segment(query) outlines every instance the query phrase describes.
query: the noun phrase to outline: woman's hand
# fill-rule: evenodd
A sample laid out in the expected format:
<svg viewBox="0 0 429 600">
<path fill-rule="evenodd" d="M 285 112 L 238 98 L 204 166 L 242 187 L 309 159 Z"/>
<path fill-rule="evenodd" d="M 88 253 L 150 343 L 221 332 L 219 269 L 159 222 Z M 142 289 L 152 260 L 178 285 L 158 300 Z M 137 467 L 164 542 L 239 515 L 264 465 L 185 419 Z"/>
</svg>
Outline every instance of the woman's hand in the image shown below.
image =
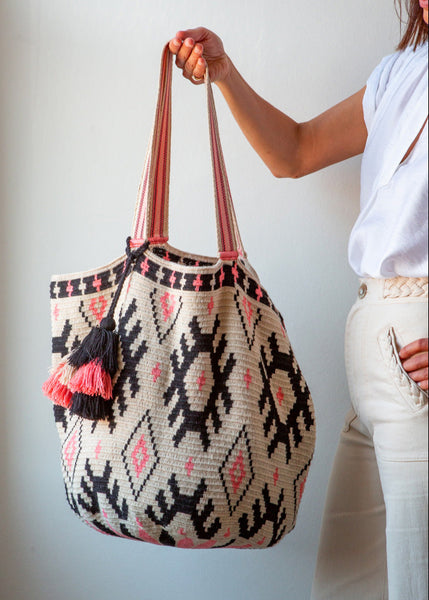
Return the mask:
<svg viewBox="0 0 429 600">
<path fill-rule="evenodd" d="M 231 63 L 224 50 L 222 41 L 215 33 L 201 27 L 184 31 L 179 31 L 169 44 L 170 51 L 176 56 L 176 65 L 183 70 L 183 76 L 195 84 L 199 84 L 203 83 L 205 70 L 208 66 L 211 82 L 220 81 L 226 79 L 230 72 L 231 67 Z"/>
<path fill-rule="evenodd" d="M 429 372 L 428 365 L 429 361 L 428 344 L 428 338 L 424 338 L 415 341 L 402 348 L 399 354 L 404 368 L 410 377 L 424 390 L 428 391 L 429 384 L 428 381 L 429 378 L 428 373 Z"/>
</svg>

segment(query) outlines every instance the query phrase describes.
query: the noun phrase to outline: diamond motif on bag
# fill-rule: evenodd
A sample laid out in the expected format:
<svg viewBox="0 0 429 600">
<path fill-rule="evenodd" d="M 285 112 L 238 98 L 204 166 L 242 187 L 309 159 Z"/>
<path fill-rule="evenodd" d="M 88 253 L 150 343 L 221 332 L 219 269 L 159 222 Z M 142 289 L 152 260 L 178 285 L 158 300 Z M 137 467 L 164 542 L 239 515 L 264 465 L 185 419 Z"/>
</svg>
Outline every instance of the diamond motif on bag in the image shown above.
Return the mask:
<svg viewBox="0 0 429 600">
<path fill-rule="evenodd" d="M 245 425 L 244 425 L 227 454 L 219 470 L 221 480 L 227 498 L 230 515 L 232 515 L 247 493 L 255 476 L 249 437 Z"/>
<path fill-rule="evenodd" d="M 234 296 L 235 303 L 239 314 L 241 323 L 244 331 L 249 350 L 251 350 L 254 344 L 257 327 L 262 317 L 261 307 L 257 305 L 252 305 L 250 300 L 243 295 L 237 290 Z"/>
<path fill-rule="evenodd" d="M 182 308 L 182 297 L 166 291 L 162 294 L 159 290 L 155 288 L 150 295 L 151 306 L 153 319 L 159 342 L 162 344 L 174 327 Z"/>
<path fill-rule="evenodd" d="M 92 299 L 89 308 L 90 310 L 99 323 L 103 319 L 104 313 L 107 306 L 107 302 L 103 295 L 99 297 Z"/>
<path fill-rule="evenodd" d="M 82 425 L 82 419 L 75 417 L 75 421 L 64 441 L 62 447 L 62 460 L 63 472 L 65 476 L 72 485 L 77 461 L 81 451 Z"/>
<path fill-rule="evenodd" d="M 156 468 L 159 461 L 158 454 L 153 433 L 153 427 L 148 409 L 138 423 L 126 444 L 121 452 L 122 458 L 134 498 L 137 501 L 144 487 Z"/>
</svg>

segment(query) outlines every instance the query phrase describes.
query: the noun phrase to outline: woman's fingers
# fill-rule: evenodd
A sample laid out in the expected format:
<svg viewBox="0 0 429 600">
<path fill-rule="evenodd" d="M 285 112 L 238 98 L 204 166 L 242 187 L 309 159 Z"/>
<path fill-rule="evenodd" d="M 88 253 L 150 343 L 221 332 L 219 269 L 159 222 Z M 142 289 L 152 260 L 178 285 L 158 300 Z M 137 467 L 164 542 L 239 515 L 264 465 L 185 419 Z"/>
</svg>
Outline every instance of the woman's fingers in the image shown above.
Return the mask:
<svg viewBox="0 0 429 600">
<path fill-rule="evenodd" d="M 428 338 L 421 338 L 423 339 L 416 340 L 402 348 L 399 354 L 402 361 L 418 353 L 425 352 L 429 351 L 429 342 Z"/>
<path fill-rule="evenodd" d="M 203 80 L 206 67 L 205 61 L 202 57 L 203 52 L 203 48 L 201 44 L 196 44 L 191 54 L 185 64 L 183 70 L 183 75 L 195 83 L 201 83 Z"/>
<path fill-rule="evenodd" d="M 179 68 L 183 69 L 186 63 L 190 56 L 193 51 L 195 43 L 193 39 L 188 37 L 183 42 L 176 55 L 176 64 Z"/>
<path fill-rule="evenodd" d="M 170 41 L 169 46 L 172 53 L 176 55 L 176 65 L 182 69 L 184 77 L 197 84 L 203 82 L 206 65 L 205 61 L 202 57 L 203 53 L 203 47 L 201 43 L 196 43 L 192 38 L 188 37 L 183 41 L 177 36 Z"/>
<path fill-rule="evenodd" d="M 402 362 L 403 368 L 408 372 L 412 372 L 424 368 L 428 367 L 428 353 L 423 352 L 415 355 L 408 359 Z"/>
<path fill-rule="evenodd" d="M 422 338 L 411 343 L 403 347 L 400 352 L 399 355 L 402 361 L 402 366 L 408 374 L 415 382 L 419 384 L 422 389 L 428 390 L 429 370 L 429 365 L 428 338 Z"/>
<path fill-rule="evenodd" d="M 428 368 L 424 368 L 417 370 L 408 372 L 409 377 L 418 383 L 428 380 L 429 372 Z"/>
</svg>

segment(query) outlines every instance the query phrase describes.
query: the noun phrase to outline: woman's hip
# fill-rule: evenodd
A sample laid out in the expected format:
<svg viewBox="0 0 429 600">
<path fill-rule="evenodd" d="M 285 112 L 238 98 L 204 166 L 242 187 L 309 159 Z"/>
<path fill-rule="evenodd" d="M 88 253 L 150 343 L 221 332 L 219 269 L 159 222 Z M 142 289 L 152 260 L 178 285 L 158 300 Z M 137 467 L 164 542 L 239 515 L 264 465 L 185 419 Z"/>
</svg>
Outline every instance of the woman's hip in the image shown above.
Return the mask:
<svg viewBox="0 0 429 600">
<path fill-rule="evenodd" d="M 428 279 L 395 278 L 390 280 L 374 279 L 361 280 L 357 299 L 350 312 L 347 322 L 345 340 L 345 360 L 352 404 L 358 416 L 367 429 L 379 454 L 393 460 L 409 460 L 427 458 L 427 408 L 428 396 L 409 376 L 403 368 L 399 356 L 399 349 L 415 340 L 428 337 Z"/>
</svg>

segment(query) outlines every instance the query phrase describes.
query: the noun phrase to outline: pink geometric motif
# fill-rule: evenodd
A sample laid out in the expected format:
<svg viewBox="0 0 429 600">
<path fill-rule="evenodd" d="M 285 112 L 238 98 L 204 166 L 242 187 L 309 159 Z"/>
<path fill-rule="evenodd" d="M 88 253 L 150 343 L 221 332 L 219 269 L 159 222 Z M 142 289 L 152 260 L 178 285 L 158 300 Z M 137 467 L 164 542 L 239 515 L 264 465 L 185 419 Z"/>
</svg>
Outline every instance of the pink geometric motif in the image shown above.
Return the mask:
<svg viewBox="0 0 429 600">
<path fill-rule="evenodd" d="M 279 478 L 279 473 L 278 466 L 273 474 L 274 486 L 276 486 Z"/>
<path fill-rule="evenodd" d="M 185 463 L 185 468 L 187 472 L 188 477 L 190 476 L 194 468 L 193 457 L 189 457 L 189 458 L 186 464 Z"/>
<path fill-rule="evenodd" d="M 233 465 L 229 471 L 231 481 L 233 488 L 233 492 L 236 493 L 246 475 L 246 472 L 244 466 L 244 462 L 243 457 L 241 449 Z"/>
<path fill-rule="evenodd" d="M 247 371 L 245 375 L 244 376 L 244 380 L 246 384 L 246 388 L 249 389 L 250 384 L 252 381 L 252 377 L 251 377 L 249 369 L 247 369 Z"/>
<path fill-rule="evenodd" d="M 59 313 L 59 309 L 57 304 L 56 304 L 53 311 L 53 315 L 56 322 L 58 319 Z"/>
<path fill-rule="evenodd" d="M 98 275 L 95 275 L 94 278 L 92 286 L 98 291 L 96 292 L 100 292 L 100 290 L 102 282 Z"/>
<path fill-rule="evenodd" d="M 73 460 L 77 449 L 76 436 L 77 435 L 76 430 L 73 435 L 68 442 L 64 450 L 64 456 L 68 466 L 70 470 L 71 469 L 73 464 Z"/>
<path fill-rule="evenodd" d="M 306 479 L 304 479 L 301 484 L 300 487 L 300 500 L 301 500 L 303 495 L 306 482 Z"/>
<path fill-rule="evenodd" d="M 213 296 L 212 298 L 211 296 L 210 301 L 208 304 L 208 310 L 210 316 L 214 307 L 214 305 Z"/>
<path fill-rule="evenodd" d="M 237 265 L 235 262 L 232 269 L 232 273 L 234 276 L 234 282 L 237 283 L 238 275 Z"/>
<path fill-rule="evenodd" d="M 158 379 L 162 372 L 159 367 L 160 365 L 159 361 L 154 368 L 152 370 L 153 382 L 156 383 L 157 379 Z"/>
<path fill-rule="evenodd" d="M 204 371 L 203 370 L 201 374 L 199 377 L 198 376 L 197 383 L 199 387 L 199 391 L 201 391 L 203 387 L 206 382 L 205 376 L 204 375 Z"/>
<path fill-rule="evenodd" d="M 258 303 L 259 302 L 261 298 L 263 295 L 263 294 L 260 287 L 259 285 L 256 291 L 257 299 Z"/>
<path fill-rule="evenodd" d="M 90 304 L 89 308 L 98 321 L 99 323 L 102 320 L 105 310 L 107 306 L 107 302 L 103 295 L 97 298 L 93 298 Z"/>
<path fill-rule="evenodd" d="M 223 285 L 223 282 L 225 278 L 225 275 L 223 269 L 223 265 L 221 268 L 221 273 L 219 279 L 220 287 L 224 286 Z"/>
<path fill-rule="evenodd" d="M 163 309 L 164 321 L 167 321 L 171 316 L 174 310 L 175 306 L 175 297 L 167 292 L 165 292 L 165 293 L 160 300 Z"/>
<path fill-rule="evenodd" d="M 136 445 L 131 455 L 133 463 L 135 470 L 136 476 L 139 477 L 149 459 L 149 455 L 147 451 L 146 445 L 143 434 L 140 439 Z"/>
<path fill-rule="evenodd" d="M 174 270 L 169 279 L 169 281 L 170 283 L 172 288 L 173 288 L 177 278 L 176 279 L 175 272 Z"/>
<path fill-rule="evenodd" d="M 143 527 L 140 521 L 136 517 L 136 522 L 138 526 L 139 530 L 139 537 L 145 542 L 152 543 L 157 545 L 161 545 L 161 543 L 148 534 L 143 528 Z"/>
<path fill-rule="evenodd" d="M 199 290 L 202 286 L 203 282 L 202 282 L 200 274 L 198 274 L 196 278 L 195 278 L 193 282 L 193 285 L 198 293 Z"/>
<path fill-rule="evenodd" d="M 98 459 L 101 449 L 101 440 L 99 440 L 95 450 L 95 454 L 97 460 Z"/>
<path fill-rule="evenodd" d="M 284 399 L 284 394 L 281 387 L 279 387 L 276 397 L 277 397 L 280 406 L 281 406 Z"/>
<path fill-rule="evenodd" d="M 66 288 L 67 293 L 70 298 L 72 294 L 74 290 L 73 284 L 72 286 L 70 279 Z"/>
<path fill-rule="evenodd" d="M 251 320 L 253 313 L 253 311 L 249 301 L 244 297 L 243 298 L 243 302 L 244 308 L 249 326 L 250 328 L 251 324 Z"/>
<path fill-rule="evenodd" d="M 177 548 L 184 548 L 191 549 L 189 548 L 203 549 L 207 549 L 211 548 L 216 544 L 216 540 L 209 540 L 199 544 L 195 545 L 194 541 L 190 538 L 186 537 L 186 533 L 183 528 L 180 528 L 178 532 L 183 538 L 177 542 Z"/>
<path fill-rule="evenodd" d="M 141 273 L 144 277 L 146 274 L 149 270 L 148 258 L 146 257 L 144 262 L 141 265 Z"/>
</svg>

